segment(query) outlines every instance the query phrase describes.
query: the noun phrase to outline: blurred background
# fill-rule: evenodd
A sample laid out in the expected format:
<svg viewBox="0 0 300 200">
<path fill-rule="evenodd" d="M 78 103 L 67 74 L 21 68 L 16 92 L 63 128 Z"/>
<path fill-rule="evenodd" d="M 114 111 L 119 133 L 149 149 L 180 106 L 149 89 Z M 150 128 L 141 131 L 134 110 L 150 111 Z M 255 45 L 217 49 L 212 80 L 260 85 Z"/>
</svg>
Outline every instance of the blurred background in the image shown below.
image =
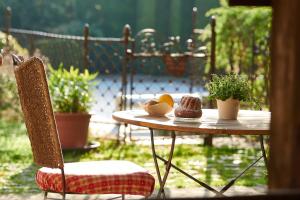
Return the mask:
<svg viewBox="0 0 300 200">
<path fill-rule="evenodd" d="M 199 12 L 198 16 L 197 27 L 204 28 L 209 21 L 205 14 L 208 10 L 219 6 L 219 0 L 190 0 L 186 1 L 178 0 L 121 0 L 112 0 L 108 1 L 102 0 L 88 0 L 84 1 L 78 0 L 53 0 L 49 1 L 43 0 L 2 0 L 0 3 L 0 10 L 4 10 L 9 5 L 13 11 L 12 22 L 12 26 L 24 29 L 38 30 L 43 31 L 64 34 L 81 35 L 83 26 L 86 22 L 92 27 L 90 31 L 92 36 L 103 37 L 119 37 L 125 24 L 130 24 L 132 29 L 133 33 L 145 28 L 153 28 L 166 37 L 172 35 L 181 35 L 185 40 L 190 37 L 192 26 L 190 22 L 192 15 L 191 11 L 193 7 L 197 7 Z M 0 17 L 0 24 L 4 24 L 4 18 Z"/>
</svg>

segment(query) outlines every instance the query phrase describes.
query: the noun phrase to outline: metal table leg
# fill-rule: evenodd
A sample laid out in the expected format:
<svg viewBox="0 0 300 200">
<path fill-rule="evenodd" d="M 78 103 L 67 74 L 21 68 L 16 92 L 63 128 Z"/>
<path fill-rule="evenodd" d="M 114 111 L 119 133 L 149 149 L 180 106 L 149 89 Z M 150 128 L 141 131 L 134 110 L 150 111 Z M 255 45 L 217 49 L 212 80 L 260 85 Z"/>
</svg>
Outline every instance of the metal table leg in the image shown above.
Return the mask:
<svg viewBox="0 0 300 200">
<path fill-rule="evenodd" d="M 166 169 L 163 178 L 161 176 L 160 170 L 158 164 L 158 160 L 157 162 L 158 155 L 156 154 L 154 140 L 154 136 L 153 129 L 150 129 L 151 139 L 151 143 L 152 153 L 154 161 L 157 174 L 160 186 L 160 187 L 159 191 L 157 195 L 157 199 L 160 199 L 161 195 L 163 195 L 163 199 L 165 199 L 165 195 L 164 188 L 171 166 L 171 161 L 172 161 L 175 144 L 176 136 L 174 131 L 172 131 L 171 135 L 172 139 L 171 148 L 170 147 L 169 157 L 165 164 L 166 164 Z"/>
<path fill-rule="evenodd" d="M 171 132 L 172 141 L 168 160 L 165 159 L 158 155 L 157 154 L 155 150 L 154 136 L 153 129 L 150 129 L 151 137 L 151 143 L 152 153 L 154 161 L 160 187 L 157 197 L 157 199 L 160 199 L 161 195 L 163 195 L 163 199 L 165 199 L 165 196 L 164 187 L 171 168 L 171 167 L 175 169 L 186 176 L 190 178 L 205 188 L 215 193 L 216 195 L 223 196 L 222 193 L 219 192 L 205 183 L 201 181 L 198 180 L 186 172 L 171 163 L 173 156 L 174 149 L 175 145 L 176 135 L 174 131 Z M 163 178 L 162 178 L 158 164 L 158 159 L 162 161 L 166 166 L 166 170 Z"/>
<path fill-rule="evenodd" d="M 222 194 L 207 184 L 195 178 L 186 172 L 175 165 L 171 163 L 171 167 L 178 171 L 189 178 L 196 182 L 203 187 L 216 194 L 216 195 L 223 196 Z M 158 155 L 156 155 L 157 158 L 166 164 L 167 162 L 168 161 Z"/>
<path fill-rule="evenodd" d="M 227 185 L 222 188 L 220 192 L 223 193 L 231 187 L 235 182 L 238 178 L 239 178 L 247 171 L 253 166 L 260 160 L 263 158 L 264 158 L 265 165 L 266 167 L 268 166 L 268 162 L 265 149 L 264 144 L 263 135 L 260 135 L 260 143 L 262 154 L 262 156 L 261 156 L 245 169 L 236 177 L 230 181 Z"/>
<path fill-rule="evenodd" d="M 152 154 L 154 161 L 160 187 L 157 197 L 157 199 L 160 199 L 162 195 L 165 200 L 165 196 L 164 187 L 171 167 L 178 171 L 189 178 L 196 182 L 203 187 L 214 193 L 218 196 L 224 196 L 223 194 L 235 183 L 237 179 L 238 179 L 244 174 L 259 161 L 263 158 L 264 158 L 267 167 L 267 159 L 265 149 L 264 147 L 263 136 L 260 136 L 260 141 L 262 153 L 262 155 L 252 163 L 233 179 L 229 182 L 219 191 L 218 191 L 207 184 L 195 178 L 175 165 L 171 163 L 173 156 L 174 149 L 175 145 L 176 136 L 174 131 L 171 133 L 172 141 L 170 150 L 168 160 L 165 159 L 158 155 L 157 154 L 155 150 L 154 136 L 153 129 L 150 129 L 151 137 L 151 142 Z M 164 175 L 163 178 L 162 178 L 158 164 L 158 160 L 161 160 L 166 166 L 166 170 Z"/>
<path fill-rule="evenodd" d="M 238 175 L 227 184 L 221 189 L 220 193 L 222 193 L 222 194 L 230 188 L 235 182 L 238 178 L 239 178 L 247 171 L 252 167 L 260 160 L 264 157 L 262 156 L 261 156 L 250 165 L 246 168 Z"/>
<path fill-rule="evenodd" d="M 263 156 L 266 168 L 268 169 L 268 161 L 264 145 L 264 140 L 263 135 L 260 135 L 260 143 L 261 147 L 262 155 Z"/>
</svg>

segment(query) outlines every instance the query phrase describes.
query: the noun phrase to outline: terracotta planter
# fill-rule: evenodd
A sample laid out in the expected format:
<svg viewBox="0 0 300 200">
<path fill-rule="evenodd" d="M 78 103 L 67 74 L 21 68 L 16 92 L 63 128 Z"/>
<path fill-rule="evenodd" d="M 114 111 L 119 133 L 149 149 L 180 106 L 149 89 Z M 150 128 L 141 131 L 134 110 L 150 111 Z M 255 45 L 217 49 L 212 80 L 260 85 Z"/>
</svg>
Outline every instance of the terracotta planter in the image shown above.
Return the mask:
<svg viewBox="0 0 300 200">
<path fill-rule="evenodd" d="M 236 120 L 238 115 L 239 107 L 240 103 L 239 100 L 236 100 L 231 98 L 224 101 L 220 100 L 217 99 L 217 104 L 219 116 L 219 119 L 234 120 Z"/>
<path fill-rule="evenodd" d="M 3 63 L 3 57 L 1 53 L 0 56 L 0 67 Z"/>
<path fill-rule="evenodd" d="M 166 66 L 167 72 L 172 75 L 177 76 L 182 76 L 184 74 L 186 66 L 186 63 L 188 58 L 186 55 L 174 56 L 169 55 L 171 54 L 166 54 L 163 56 L 163 60 Z"/>
<path fill-rule="evenodd" d="M 55 117 L 58 131 L 61 143 L 62 149 L 71 149 L 82 148 L 87 144 L 88 130 L 91 115 L 86 113 L 55 113 Z"/>
</svg>

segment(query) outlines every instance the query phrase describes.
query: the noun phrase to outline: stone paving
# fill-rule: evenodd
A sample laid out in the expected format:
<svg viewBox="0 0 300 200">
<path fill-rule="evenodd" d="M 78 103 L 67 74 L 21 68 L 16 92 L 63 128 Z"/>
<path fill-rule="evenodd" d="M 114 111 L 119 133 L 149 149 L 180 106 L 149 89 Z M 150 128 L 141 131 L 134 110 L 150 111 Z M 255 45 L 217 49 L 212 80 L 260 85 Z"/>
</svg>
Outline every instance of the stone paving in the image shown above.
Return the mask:
<svg viewBox="0 0 300 200">
<path fill-rule="evenodd" d="M 214 196 L 214 194 L 202 188 L 189 188 L 173 189 L 165 188 L 166 192 L 167 198 L 176 198 L 174 197 L 181 198 L 206 197 L 210 197 Z M 241 186 L 234 186 L 228 190 L 225 194 L 226 196 L 247 195 L 252 195 L 265 194 L 267 189 L 266 186 L 247 187 Z M 71 200 L 80 200 L 113 199 L 122 199 L 117 195 L 67 195 L 66 199 Z M 35 194 L 13 195 L 4 195 L 0 196 L 0 200 L 24 200 L 22 199 L 31 200 L 38 200 L 43 199 L 43 193 Z M 61 199 L 61 196 L 57 194 L 49 194 L 49 199 Z M 134 196 L 128 195 L 124 197 L 127 199 L 144 199 L 140 196 Z M 149 199 L 155 198 L 157 191 L 157 189 Z"/>
</svg>

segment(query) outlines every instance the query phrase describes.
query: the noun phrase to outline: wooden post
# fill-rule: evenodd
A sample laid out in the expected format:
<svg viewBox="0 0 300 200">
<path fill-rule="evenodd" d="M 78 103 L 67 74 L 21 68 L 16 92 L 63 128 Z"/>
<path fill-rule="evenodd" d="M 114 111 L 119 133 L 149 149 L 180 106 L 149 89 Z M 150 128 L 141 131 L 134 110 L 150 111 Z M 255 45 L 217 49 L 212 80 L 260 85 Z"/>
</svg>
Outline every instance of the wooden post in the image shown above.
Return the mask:
<svg viewBox="0 0 300 200">
<path fill-rule="evenodd" d="M 88 46 L 89 40 L 88 42 L 89 36 L 89 24 L 85 24 L 83 33 L 84 35 L 83 51 L 84 69 L 85 68 L 86 70 L 89 66 L 89 50 Z"/>
<path fill-rule="evenodd" d="M 210 59 L 210 65 L 209 76 L 211 80 L 212 78 L 212 74 L 216 73 L 215 58 L 216 40 L 216 31 L 215 33 L 216 20 L 214 16 L 212 16 L 211 19 L 211 42 Z M 204 145 L 207 146 L 212 146 L 213 144 L 213 140 L 212 135 L 209 135 L 204 138 Z M 213 108 L 213 103 L 211 99 L 209 102 L 209 108 Z"/>
<path fill-rule="evenodd" d="M 271 54 L 271 110 L 272 114 L 271 125 L 271 140 L 269 170 L 269 189 L 300 189 L 300 99 L 300 86 L 299 82 L 300 72 L 300 14 L 299 10 L 300 6 L 300 0 L 277 0 L 273 2 L 273 16 Z"/>
</svg>

